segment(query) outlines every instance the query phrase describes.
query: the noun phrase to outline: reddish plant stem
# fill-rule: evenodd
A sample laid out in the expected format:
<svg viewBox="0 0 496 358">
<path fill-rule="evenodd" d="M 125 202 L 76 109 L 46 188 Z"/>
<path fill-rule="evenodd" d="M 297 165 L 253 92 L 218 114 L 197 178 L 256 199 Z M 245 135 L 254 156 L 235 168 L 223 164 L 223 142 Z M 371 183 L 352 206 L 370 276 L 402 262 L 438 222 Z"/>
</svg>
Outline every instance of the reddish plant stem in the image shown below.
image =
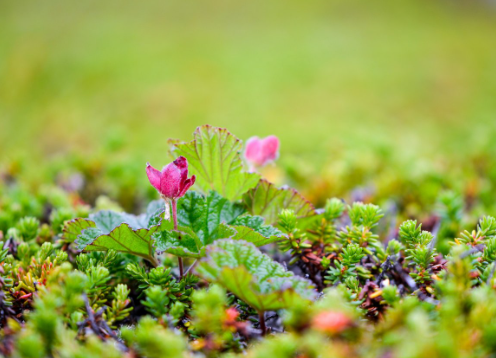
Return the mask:
<svg viewBox="0 0 496 358">
<path fill-rule="evenodd" d="M 263 336 L 267 335 L 266 334 L 265 315 L 265 312 L 260 312 L 259 315 L 259 327 L 261 330 L 262 337 Z"/>
<path fill-rule="evenodd" d="M 176 198 L 171 200 L 172 212 L 174 226 L 174 230 L 177 230 L 178 228 L 177 213 L 177 202 Z M 181 280 L 183 277 L 184 272 L 183 265 L 183 261 L 181 257 L 178 257 L 178 261 L 180 278 Z"/>
</svg>

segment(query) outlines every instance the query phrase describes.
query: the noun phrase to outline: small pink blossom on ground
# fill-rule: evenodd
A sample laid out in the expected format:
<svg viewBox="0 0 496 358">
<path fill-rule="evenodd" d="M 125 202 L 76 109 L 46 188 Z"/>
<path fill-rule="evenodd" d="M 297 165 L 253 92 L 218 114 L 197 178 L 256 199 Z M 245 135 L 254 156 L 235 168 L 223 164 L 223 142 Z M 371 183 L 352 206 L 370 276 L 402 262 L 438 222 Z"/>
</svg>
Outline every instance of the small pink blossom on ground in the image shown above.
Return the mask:
<svg viewBox="0 0 496 358">
<path fill-rule="evenodd" d="M 194 175 L 190 178 L 187 178 L 188 174 L 188 164 L 187 159 L 181 156 L 167 165 L 160 171 L 154 168 L 148 163 L 146 169 L 148 178 L 151 184 L 158 190 L 162 197 L 169 199 L 176 199 L 182 197 L 186 192 L 195 182 L 196 177 Z"/>
<path fill-rule="evenodd" d="M 235 322 L 237 319 L 239 315 L 239 313 L 235 308 L 231 307 L 227 309 L 226 310 L 226 321 L 229 322 Z"/>
<path fill-rule="evenodd" d="M 352 322 L 350 318 L 340 312 L 332 311 L 324 311 L 315 316 L 312 322 L 312 326 L 316 329 L 326 333 L 335 334 L 341 332 L 350 326 Z"/>
<path fill-rule="evenodd" d="M 257 167 L 262 167 L 271 162 L 277 159 L 279 155 L 279 148 L 280 144 L 279 140 L 276 136 L 272 135 L 261 139 L 262 138 L 257 137 L 252 137 L 247 141 L 244 155 L 246 159 L 250 165 L 250 170 L 253 171 Z"/>
</svg>

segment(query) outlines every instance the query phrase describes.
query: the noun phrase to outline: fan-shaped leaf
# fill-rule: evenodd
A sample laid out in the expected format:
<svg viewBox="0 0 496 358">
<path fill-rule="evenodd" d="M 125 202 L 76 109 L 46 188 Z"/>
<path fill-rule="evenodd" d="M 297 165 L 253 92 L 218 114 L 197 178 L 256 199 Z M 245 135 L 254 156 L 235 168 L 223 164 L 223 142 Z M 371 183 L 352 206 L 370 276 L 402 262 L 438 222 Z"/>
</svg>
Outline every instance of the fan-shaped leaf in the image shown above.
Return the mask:
<svg viewBox="0 0 496 358">
<path fill-rule="evenodd" d="M 96 227 L 96 224 L 92 221 L 87 219 L 81 218 L 77 218 L 66 222 L 63 229 L 62 238 L 68 242 L 73 242 L 76 240 L 83 230 L 93 227 Z"/>
<path fill-rule="evenodd" d="M 244 209 L 241 205 L 232 203 L 215 192 L 211 190 L 207 196 L 191 191 L 178 201 L 178 213 L 179 231 L 183 232 L 163 231 L 154 235 L 157 251 L 166 252 L 179 256 L 197 258 L 204 255 L 204 247 L 218 239 L 229 238 L 236 240 L 243 240 L 254 243 L 257 247 L 280 240 L 284 236 L 282 232 L 273 227 L 264 225 L 264 218 L 245 215 L 239 216 L 244 213 Z"/>
<path fill-rule="evenodd" d="M 181 257 L 185 257 L 198 258 L 204 254 L 204 246 L 197 236 L 190 228 L 184 227 L 178 227 L 177 231 L 173 230 L 171 231 L 165 230 L 158 232 L 154 235 L 155 245 L 156 250 L 160 253 L 165 252 Z"/>
<path fill-rule="evenodd" d="M 101 211 L 94 214 L 90 215 L 89 219 L 77 219 L 72 221 L 67 224 L 64 230 L 64 234 L 69 239 L 74 237 L 78 231 L 76 242 L 79 250 L 90 251 L 104 251 L 112 249 L 121 252 L 133 254 L 144 258 L 155 264 L 153 241 L 152 237 L 158 230 L 171 230 L 173 226 L 171 218 L 164 219 L 164 206 L 157 204 L 160 202 L 152 202 L 149 206 L 146 214 L 142 214 L 138 216 L 124 213 L 118 213 L 111 211 Z"/>
<path fill-rule="evenodd" d="M 199 274 L 209 281 L 217 282 L 223 286 L 259 312 L 288 308 L 298 300 L 305 300 L 310 301 L 316 298 L 316 292 L 310 282 L 303 278 L 295 276 L 292 272 L 287 271 L 279 264 L 260 252 L 253 244 L 243 241 L 237 241 L 223 238 L 208 246 L 206 250 L 206 256 L 199 264 L 196 269 Z"/>
<path fill-rule="evenodd" d="M 293 209 L 299 219 L 315 215 L 315 209 L 312 204 L 308 201 L 300 194 L 296 190 L 288 188 L 278 188 L 273 184 L 265 180 L 261 180 L 256 188 L 249 190 L 243 197 L 243 201 L 246 206 L 249 213 L 253 215 L 260 215 L 264 217 L 268 223 L 275 224 L 277 223 L 279 213 L 284 209 Z"/>
<path fill-rule="evenodd" d="M 190 227 L 196 233 L 203 245 L 207 245 L 213 242 L 218 236 L 217 229 L 221 223 L 231 224 L 239 216 L 246 211 L 241 205 L 231 203 L 228 199 L 224 198 L 214 191 L 210 191 L 207 196 L 191 191 L 178 201 L 178 221 L 180 226 Z"/>
<path fill-rule="evenodd" d="M 236 200 L 241 198 L 243 194 L 250 189 L 255 187 L 260 179 L 259 175 L 255 173 L 249 173 L 244 170 L 241 156 L 242 142 L 237 138 L 225 129 L 206 125 L 197 128 L 194 134 L 194 140 L 190 142 L 170 141 L 171 145 L 171 151 L 175 157 L 181 155 L 187 158 L 190 167 L 190 172 L 197 176 L 195 187 L 204 193 L 208 193 L 209 190 L 215 190 L 224 197 L 230 200 Z"/>
</svg>

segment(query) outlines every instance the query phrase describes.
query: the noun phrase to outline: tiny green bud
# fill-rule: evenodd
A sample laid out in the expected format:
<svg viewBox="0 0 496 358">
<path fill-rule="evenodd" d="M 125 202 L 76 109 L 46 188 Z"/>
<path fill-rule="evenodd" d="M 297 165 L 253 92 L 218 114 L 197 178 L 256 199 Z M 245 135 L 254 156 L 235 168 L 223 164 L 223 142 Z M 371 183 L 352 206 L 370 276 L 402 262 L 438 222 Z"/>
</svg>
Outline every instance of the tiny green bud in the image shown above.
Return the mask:
<svg viewBox="0 0 496 358">
<path fill-rule="evenodd" d="M 393 285 L 385 286 L 382 290 L 382 296 L 386 302 L 390 305 L 392 305 L 398 301 L 400 297 L 397 290 L 397 287 Z"/>
<path fill-rule="evenodd" d="M 288 232 L 286 233 L 291 233 L 296 227 L 296 215 L 294 211 L 289 209 L 283 209 L 279 215 L 279 222 L 284 231 Z"/>
<path fill-rule="evenodd" d="M 324 216 L 327 221 L 333 221 L 340 217 L 344 211 L 345 207 L 345 205 L 341 200 L 336 198 L 332 198 L 327 201 L 325 207 L 324 212 Z"/>
<path fill-rule="evenodd" d="M 38 228 L 40 223 L 39 220 L 33 217 L 25 217 L 20 220 L 17 226 L 18 229 L 20 234 L 24 241 L 28 241 L 33 239 L 36 238 L 38 232 Z"/>
</svg>

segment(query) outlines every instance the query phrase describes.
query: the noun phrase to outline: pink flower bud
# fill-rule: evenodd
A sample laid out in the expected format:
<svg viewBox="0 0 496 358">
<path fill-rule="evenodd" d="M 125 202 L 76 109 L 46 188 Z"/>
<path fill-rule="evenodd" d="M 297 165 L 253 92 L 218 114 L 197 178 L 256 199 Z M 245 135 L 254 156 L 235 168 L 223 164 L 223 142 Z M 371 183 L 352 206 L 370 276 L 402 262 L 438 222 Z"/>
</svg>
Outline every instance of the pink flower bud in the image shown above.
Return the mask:
<svg viewBox="0 0 496 358">
<path fill-rule="evenodd" d="M 352 323 L 351 319 L 341 312 L 331 311 L 320 312 L 317 316 L 315 316 L 312 322 L 312 326 L 316 329 L 330 334 L 334 334 L 339 333 L 349 327 Z"/>
<path fill-rule="evenodd" d="M 279 140 L 276 136 L 272 135 L 265 138 L 252 137 L 248 140 L 246 144 L 245 155 L 246 160 L 250 163 L 251 167 L 260 167 L 264 166 L 270 162 L 276 160 L 279 154 Z"/>
<path fill-rule="evenodd" d="M 146 169 L 148 178 L 150 182 L 159 192 L 164 197 L 170 199 L 175 199 L 183 196 L 190 187 L 194 184 L 196 179 L 194 175 L 190 178 L 187 178 L 188 174 L 188 164 L 187 159 L 181 156 L 164 167 L 161 172 L 154 168 L 148 163 Z"/>
</svg>

